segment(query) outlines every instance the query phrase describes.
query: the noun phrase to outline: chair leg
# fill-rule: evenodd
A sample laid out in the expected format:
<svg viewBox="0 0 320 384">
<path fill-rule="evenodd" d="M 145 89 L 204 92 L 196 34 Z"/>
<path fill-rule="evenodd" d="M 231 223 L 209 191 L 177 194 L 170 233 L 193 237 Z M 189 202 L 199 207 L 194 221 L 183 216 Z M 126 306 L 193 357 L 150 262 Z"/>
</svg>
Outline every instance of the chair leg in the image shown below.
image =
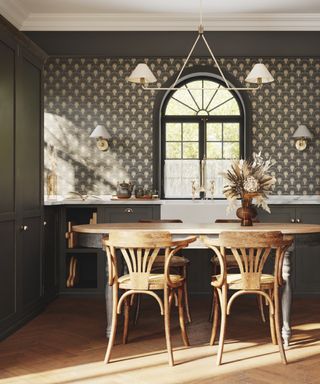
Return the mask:
<svg viewBox="0 0 320 384">
<path fill-rule="evenodd" d="M 129 319 L 129 315 L 130 305 L 129 298 L 127 297 L 124 302 L 124 318 L 123 335 L 123 344 L 126 344 L 127 342 L 128 337 Z"/>
<path fill-rule="evenodd" d="M 141 301 L 141 299 L 142 295 L 140 294 L 136 294 L 137 299 L 135 308 L 134 317 L 134 322 L 133 320 L 134 325 L 136 325 L 138 321 L 140 313 Z"/>
<path fill-rule="evenodd" d="M 220 329 L 219 344 L 217 358 L 217 366 L 221 365 L 223 351 L 224 345 L 226 327 L 227 307 L 227 286 L 223 284 L 221 291 L 221 296 L 219 296 L 220 301 L 221 315 L 221 322 Z"/>
<path fill-rule="evenodd" d="M 182 286 L 178 288 L 178 305 L 179 317 L 179 321 L 181 332 L 182 339 L 185 346 L 189 346 L 190 345 L 188 337 L 186 330 L 185 323 L 184 315 L 183 300 L 183 286 Z"/>
<path fill-rule="evenodd" d="M 109 338 L 107 349 L 105 356 L 104 363 L 106 364 L 109 362 L 112 349 L 115 340 L 117 325 L 117 314 L 118 294 L 118 285 L 114 283 L 113 288 L 113 296 L 112 315 L 111 332 Z"/>
<path fill-rule="evenodd" d="M 275 322 L 274 315 L 271 314 L 270 307 L 269 309 L 269 316 L 270 330 L 272 342 L 275 345 L 277 345 L 277 340 L 275 330 Z"/>
<path fill-rule="evenodd" d="M 212 322 L 214 314 L 214 301 L 215 299 L 213 294 L 212 298 L 212 302 L 210 310 L 209 318 L 209 322 Z M 210 263 L 212 264 L 212 276 L 218 275 L 217 274 L 217 267 L 214 263 Z M 214 289 L 213 292 L 214 294 Z"/>
<path fill-rule="evenodd" d="M 189 301 L 189 297 L 187 283 L 187 268 L 185 265 L 183 268 L 183 275 L 185 280 L 184 283 L 183 287 L 184 293 L 184 305 L 186 313 L 188 323 L 190 323 L 192 322 L 190 310 Z"/>
<path fill-rule="evenodd" d="M 264 311 L 264 309 L 263 296 L 259 295 L 257 295 L 257 301 L 260 314 L 262 322 L 265 323 L 266 321 Z"/>
<path fill-rule="evenodd" d="M 169 313 L 171 314 L 172 303 L 173 301 L 174 296 L 174 292 L 171 288 L 169 295 L 169 300 L 168 298 L 169 304 Z"/>
<path fill-rule="evenodd" d="M 274 294 L 275 312 L 275 325 L 277 342 L 279 347 L 281 357 L 283 364 L 287 364 L 287 361 L 282 340 L 280 328 L 280 314 L 279 295 L 279 288 L 275 286 L 274 290 Z"/>
<path fill-rule="evenodd" d="M 214 344 L 217 332 L 218 318 L 219 304 L 217 296 L 217 291 L 214 287 L 213 290 L 213 294 L 212 307 L 211 309 L 213 321 L 212 322 L 212 330 L 210 340 L 210 345 L 213 346 Z"/>
<path fill-rule="evenodd" d="M 164 291 L 164 318 L 165 334 L 167 350 L 168 351 L 169 365 L 171 366 L 175 365 L 174 364 L 171 341 L 170 328 L 170 318 L 169 297 L 169 289 L 166 285 Z"/>
</svg>

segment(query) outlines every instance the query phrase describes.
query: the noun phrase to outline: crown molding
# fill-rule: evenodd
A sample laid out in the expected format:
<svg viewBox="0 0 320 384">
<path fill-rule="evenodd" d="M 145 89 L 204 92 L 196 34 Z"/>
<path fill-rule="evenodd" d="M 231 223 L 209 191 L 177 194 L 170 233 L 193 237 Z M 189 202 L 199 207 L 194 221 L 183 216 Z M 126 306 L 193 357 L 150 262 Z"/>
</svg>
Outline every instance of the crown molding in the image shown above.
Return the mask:
<svg viewBox="0 0 320 384">
<path fill-rule="evenodd" d="M 9 21 L 19 29 L 25 31 L 192 31 L 196 30 L 199 23 L 199 19 L 197 15 L 184 14 L 178 13 L 174 14 L 170 13 L 128 14 L 124 13 L 106 14 L 96 14 L 70 13 L 66 14 L 58 13 L 29 13 L 21 0 L 2 0 L 0 3 L 0 13 Z M 234 14 L 230 13 L 226 14 L 205 15 L 204 20 L 205 30 L 210 31 L 320 31 L 320 13 L 291 13 L 274 14 L 270 13 L 256 14 L 241 13 Z"/>
<path fill-rule="evenodd" d="M 196 30 L 199 23 L 198 17 L 187 14 L 97 14 L 44 14 L 30 13 L 22 24 L 21 29 L 25 31 L 185 31 Z M 205 30 L 212 31 L 320 31 L 320 14 L 312 14 L 308 13 L 298 14 L 239 14 L 234 14 L 206 15 L 204 19 Z"/>
<path fill-rule="evenodd" d="M 22 3 L 18 0 L 2 0 L 0 3 L 0 14 L 4 17 L 18 29 L 22 29 L 23 22 L 27 19 L 29 14 L 28 12 L 24 7 Z"/>
</svg>

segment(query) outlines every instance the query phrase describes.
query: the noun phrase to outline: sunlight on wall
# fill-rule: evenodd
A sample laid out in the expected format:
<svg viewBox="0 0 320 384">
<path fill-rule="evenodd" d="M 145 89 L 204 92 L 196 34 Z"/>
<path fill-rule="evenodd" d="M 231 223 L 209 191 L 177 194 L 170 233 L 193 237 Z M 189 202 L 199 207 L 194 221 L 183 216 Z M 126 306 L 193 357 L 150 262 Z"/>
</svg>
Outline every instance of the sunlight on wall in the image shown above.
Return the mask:
<svg viewBox="0 0 320 384">
<path fill-rule="evenodd" d="M 44 132 L 45 150 L 44 158 L 46 174 L 52 168 L 50 162 L 49 149 L 52 145 L 56 151 L 57 163 L 57 183 L 58 195 L 65 195 L 71 191 L 79 192 L 84 194 L 88 193 L 97 194 L 111 194 L 116 188 L 117 182 L 125 179 L 129 179 L 127 172 L 121 166 L 121 161 L 118 161 L 117 155 L 109 149 L 107 152 L 102 152 L 97 149 L 95 140 L 89 138 L 90 132 L 86 132 L 64 117 L 50 113 L 45 113 L 44 122 L 45 128 Z"/>
</svg>

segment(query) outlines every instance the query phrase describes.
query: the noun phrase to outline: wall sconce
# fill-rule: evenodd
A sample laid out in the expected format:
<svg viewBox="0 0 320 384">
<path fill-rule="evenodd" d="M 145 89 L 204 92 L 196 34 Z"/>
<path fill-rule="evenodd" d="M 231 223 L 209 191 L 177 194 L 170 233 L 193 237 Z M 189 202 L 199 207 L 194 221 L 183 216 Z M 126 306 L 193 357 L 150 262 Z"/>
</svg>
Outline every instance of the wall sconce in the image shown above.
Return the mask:
<svg viewBox="0 0 320 384">
<path fill-rule="evenodd" d="M 306 149 L 307 145 L 307 139 L 312 139 L 313 137 L 313 135 L 305 125 L 299 125 L 297 129 L 293 135 L 293 137 L 297 139 L 295 145 L 297 150 L 302 151 Z"/>
<path fill-rule="evenodd" d="M 109 133 L 105 127 L 101 125 L 97 125 L 95 129 L 93 131 L 90 136 L 90 138 L 95 138 L 96 140 L 96 144 L 99 150 L 102 151 L 106 151 L 109 147 L 108 139 L 111 137 Z"/>
</svg>

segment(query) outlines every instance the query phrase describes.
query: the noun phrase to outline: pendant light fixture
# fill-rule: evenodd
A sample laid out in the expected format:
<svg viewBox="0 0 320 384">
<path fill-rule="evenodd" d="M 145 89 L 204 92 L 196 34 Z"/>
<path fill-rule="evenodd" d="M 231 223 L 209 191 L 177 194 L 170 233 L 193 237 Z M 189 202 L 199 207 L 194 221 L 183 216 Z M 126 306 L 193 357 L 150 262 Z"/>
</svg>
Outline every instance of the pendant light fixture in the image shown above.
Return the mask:
<svg viewBox="0 0 320 384">
<path fill-rule="evenodd" d="M 225 87 L 210 88 L 206 87 L 188 88 L 188 90 L 212 90 L 243 91 L 254 91 L 261 88 L 264 83 L 269 83 L 275 81 L 271 74 L 263 63 L 259 63 L 255 64 L 245 80 L 247 83 L 254 84 L 256 86 L 240 87 L 233 87 L 227 80 L 205 37 L 202 16 L 202 0 L 200 0 L 200 21 L 198 29 L 198 35 L 185 61 L 184 62 L 180 71 L 172 86 L 168 87 L 149 87 L 149 85 L 158 81 L 146 63 L 139 63 L 127 79 L 127 81 L 140 84 L 144 90 L 180 90 L 185 88 L 176 87 L 184 69 L 188 63 L 191 56 L 200 39 L 202 39 L 209 53 L 225 84 Z"/>
</svg>

